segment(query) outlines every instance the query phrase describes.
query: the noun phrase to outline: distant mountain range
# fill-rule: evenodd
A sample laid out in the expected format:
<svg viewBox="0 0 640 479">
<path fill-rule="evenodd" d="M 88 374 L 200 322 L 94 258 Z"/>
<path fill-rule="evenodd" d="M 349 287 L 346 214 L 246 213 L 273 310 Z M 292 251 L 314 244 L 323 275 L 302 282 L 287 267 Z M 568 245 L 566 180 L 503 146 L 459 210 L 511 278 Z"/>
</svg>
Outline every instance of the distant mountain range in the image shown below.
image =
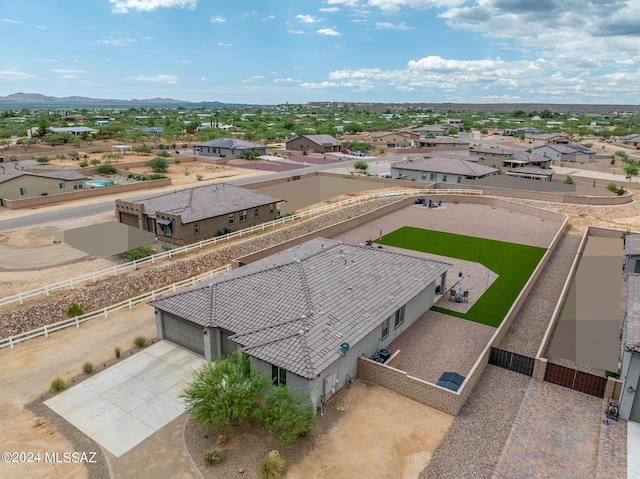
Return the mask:
<svg viewBox="0 0 640 479">
<path fill-rule="evenodd" d="M 101 99 L 77 96 L 61 97 L 48 96 L 36 93 L 26 93 L 18 92 L 4 97 L 0 96 L 0 109 L 17 108 L 73 107 L 133 107 L 140 106 L 163 107 L 177 107 L 181 106 L 190 107 L 211 107 L 215 108 L 256 106 L 255 105 L 223 103 L 217 101 L 209 102 L 193 102 L 164 98 L 122 100 L 116 99 Z"/>
</svg>

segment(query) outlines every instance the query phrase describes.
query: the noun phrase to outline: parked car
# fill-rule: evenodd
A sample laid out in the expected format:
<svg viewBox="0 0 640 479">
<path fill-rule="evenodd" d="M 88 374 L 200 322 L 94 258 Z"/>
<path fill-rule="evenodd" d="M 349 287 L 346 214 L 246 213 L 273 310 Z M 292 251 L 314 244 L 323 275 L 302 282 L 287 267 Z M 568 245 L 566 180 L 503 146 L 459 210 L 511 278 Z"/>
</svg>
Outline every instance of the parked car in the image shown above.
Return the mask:
<svg viewBox="0 0 640 479">
<path fill-rule="evenodd" d="M 351 153 L 351 151 L 347 149 L 344 149 L 342 150 L 341 151 L 342 154 L 350 155 Z"/>
<path fill-rule="evenodd" d="M 351 155 L 359 157 L 364 157 L 365 155 L 365 153 L 361 151 L 355 151 L 351 153 L 353 154 Z"/>
<path fill-rule="evenodd" d="M 218 231 L 217 236 L 222 236 L 230 233 L 233 231 L 229 228 L 223 228 Z"/>
</svg>

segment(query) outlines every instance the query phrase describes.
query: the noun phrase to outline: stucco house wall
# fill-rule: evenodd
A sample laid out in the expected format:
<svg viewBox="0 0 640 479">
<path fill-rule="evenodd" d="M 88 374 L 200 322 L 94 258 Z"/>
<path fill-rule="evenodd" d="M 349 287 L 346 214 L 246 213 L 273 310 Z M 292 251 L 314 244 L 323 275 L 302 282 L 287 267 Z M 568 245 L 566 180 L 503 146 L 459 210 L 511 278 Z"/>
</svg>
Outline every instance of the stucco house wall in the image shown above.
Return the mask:
<svg viewBox="0 0 640 479">
<path fill-rule="evenodd" d="M 0 183 L 0 199 L 7 199 L 11 200 L 70 192 L 86 188 L 86 180 L 68 180 L 28 175 L 22 175 Z M 0 173 L 0 180 L 2 176 Z"/>
</svg>

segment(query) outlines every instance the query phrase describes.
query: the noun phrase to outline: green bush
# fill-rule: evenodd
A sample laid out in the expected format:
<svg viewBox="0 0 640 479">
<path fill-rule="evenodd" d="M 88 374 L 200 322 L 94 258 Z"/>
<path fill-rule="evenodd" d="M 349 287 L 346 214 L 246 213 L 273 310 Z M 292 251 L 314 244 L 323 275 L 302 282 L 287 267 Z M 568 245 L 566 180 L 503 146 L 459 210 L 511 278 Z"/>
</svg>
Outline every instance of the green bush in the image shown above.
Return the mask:
<svg viewBox="0 0 640 479">
<path fill-rule="evenodd" d="M 564 182 L 565 184 L 572 185 L 574 182 L 572 177 L 568 175 L 565 179 Z"/>
<path fill-rule="evenodd" d="M 198 181 L 202 181 L 203 179 L 203 175 L 196 175 L 197 182 Z"/>
<path fill-rule="evenodd" d="M 286 464 L 284 459 L 278 454 L 278 455 L 270 453 L 266 456 L 264 460 L 261 468 L 260 475 L 261 479 L 281 479 L 283 475 L 285 468 Z"/>
<path fill-rule="evenodd" d="M 168 152 L 169 151 L 163 150 L 157 153 L 157 155 L 158 157 L 167 158 L 171 157 L 170 153 Z"/>
<path fill-rule="evenodd" d="M 46 156 L 41 156 L 36 158 L 36 161 L 40 163 L 47 163 L 51 160 Z"/>
<path fill-rule="evenodd" d="M 293 390 L 286 386 L 278 386 L 272 388 L 264 397 L 264 405 L 257 414 L 267 430 L 270 437 L 276 437 L 281 444 L 290 444 L 300 437 L 307 436 L 316 420 L 316 410 L 306 402 L 304 395 L 300 390 Z"/>
<path fill-rule="evenodd" d="M 218 447 L 214 447 L 209 449 L 205 451 L 203 458 L 205 465 L 210 466 L 217 465 L 223 462 L 224 458 L 224 452 L 222 448 Z"/>
<path fill-rule="evenodd" d="M 95 166 L 96 166 L 101 164 L 101 160 L 99 159 L 95 159 L 95 158 L 90 161 L 90 163 Z"/>
<path fill-rule="evenodd" d="M 112 174 L 116 173 L 116 169 L 113 165 L 107 164 L 102 165 L 98 166 L 97 171 L 100 174 L 105 175 Z"/>
<path fill-rule="evenodd" d="M 67 313 L 70 318 L 83 315 L 84 313 L 83 307 L 80 304 L 74 303 L 68 308 Z"/>
<path fill-rule="evenodd" d="M 152 149 L 151 147 L 145 144 L 144 144 L 134 148 L 134 152 L 144 154 L 151 154 L 153 150 Z"/>
<path fill-rule="evenodd" d="M 91 374 L 93 371 L 93 364 L 90 362 L 88 361 L 84 363 L 83 368 L 84 373 L 89 374 Z"/>
<path fill-rule="evenodd" d="M 159 173 L 154 173 L 150 175 L 149 175 L 148 179 L 151 180 L 155 180 L 164 179 L 168 177 Z"/>
<path fill-rule="evenodd" d="M 363 173 L 367 171 L 368 169 L 368 165 L 366 162 L 362 161 L 357 161 L 356 163 L 355 161 L 354 168 L 357 170 Z"/>
<path fill-rule="evenodd" d="M 52 381 L 50 385 L 50 391 L 53 393 L 64 391 L 67 387 L 66 381 L 62 378 L 61 377 L 57 377 L 52 380 Z"/>
<path fill-rule="evenodd" d="M 152 246 L 146 245 L 148 246 L 142 246 L 138 248 L 133 249 L 120 254 L 119 256 L 123 259 L 127 261 L 136 261 L 147 257 L 154 254 L 154 250 Z"/>
<path fill-rule="evenodd" d="M 84 160 L 79 163 L 80 168 L 81 167 L 83 167 L 83 168 L 88 166 L 89 164 L 90 163 L 86 160 Z"/>
<path fill-rule="evenodd" d="M 607 189 L 612 192 L 617 193 L 618 189 L 618 187 L 614 184 L 616 183 L 610 183 L 607 185 Z"/>
<path fill-rule="evenodd" d="M 168 163 L 166 159 L 161 157 L 157 157 L 145 162 L 145 166 L 149 168 L 156 173 L 164 173 L 168 171 L 169 167 Z"/>
<path fill-rule="evenodd" d="M 142 347 L 146 344 L 147 340 L 147 338 L 143 336 L 137 336 L 134 340 L 134 345 L 138 347 Z"/>
<path fill-rule="evenodd" d="M 118 346 L 117 345 L 114 349 L 114 353 L 116 358 L 120 358 L 121 354 L 121 348 Z"/>
</svg>

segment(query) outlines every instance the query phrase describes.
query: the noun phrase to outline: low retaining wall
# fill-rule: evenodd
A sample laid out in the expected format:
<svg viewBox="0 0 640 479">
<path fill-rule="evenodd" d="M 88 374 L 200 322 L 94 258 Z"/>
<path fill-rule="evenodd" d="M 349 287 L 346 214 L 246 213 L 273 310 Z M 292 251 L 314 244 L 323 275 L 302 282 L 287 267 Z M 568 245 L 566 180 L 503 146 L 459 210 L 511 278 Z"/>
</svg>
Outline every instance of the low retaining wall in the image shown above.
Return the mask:
<svg viewBox="0 0 640 479">
<path fill-rule="evenodd" d="M 117 194 L 126 192 L 151 189 L 171 185 L 171 178 L 164 178 L 166 179 L 153 180 L 109 187 L 84 190 L 77 190 L 73 192 L 13 200 L 4 199 L 4 206 L 9 209 L 18 209 L 49 205 L 80 199 L 83 199 L 113 194 Z"/>
</svg>

